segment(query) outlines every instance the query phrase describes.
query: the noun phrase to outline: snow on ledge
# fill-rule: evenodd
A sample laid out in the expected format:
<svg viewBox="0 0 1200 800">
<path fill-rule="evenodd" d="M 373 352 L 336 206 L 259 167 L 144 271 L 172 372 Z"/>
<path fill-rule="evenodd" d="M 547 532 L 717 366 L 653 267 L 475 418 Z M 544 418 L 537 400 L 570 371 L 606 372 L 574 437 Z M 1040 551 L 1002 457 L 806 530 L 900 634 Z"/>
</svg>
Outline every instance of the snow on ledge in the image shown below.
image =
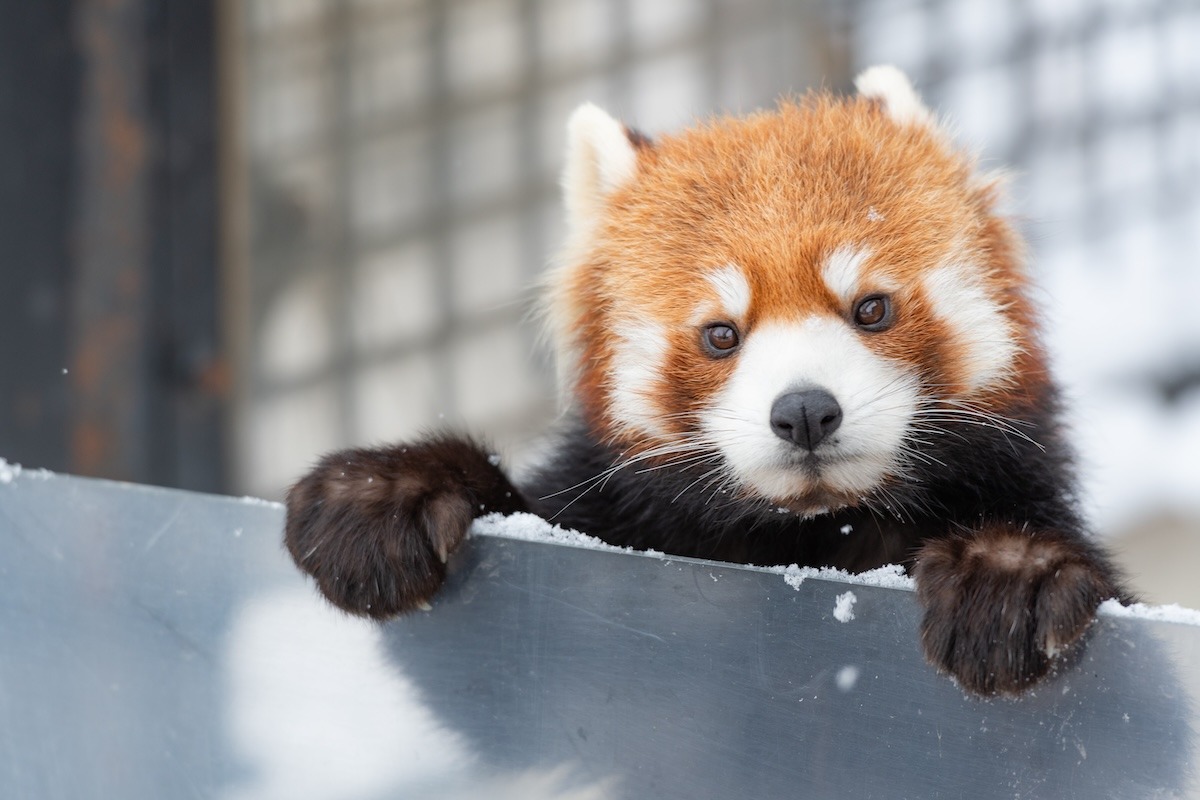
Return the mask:
<svg viewBox="0 0 1200 800">
<path fill-rule="evenodd" d="M 1184 607 L 1177 604 L 1170 604 L 1157 606 L 1141 603 L 1135 603 L 1128 606 L 1122 605 L 1117 599 L 1110 599 L 1102 602 L 1098 610 L 1100 615 L 1117 618 L 1129 618 L 1200 626 L 1200 611 Z"/>
<path fill-rule="evenodd" d="M 283 503 L 253 496 L 246 495 L 236 499 L 241 503 L 246 505 L 261 506 L 274 509 L 281 510 L 285 508 Z"/>
<path fill-rule="evenodd" d="M 45 479 L 53 477 L 54 473 L 45 469 L 37 469 L 29 470 L 25 469 L 18 463 L 11 463 L 0 457 L 0 484 L 10 484 L 23 475 L 28 479 Z"/>
<path fill-rule="evenodd" d="M 533 514 L 517 513 L 506 516 L 500 513 L 494 513 L 475 519 L 471 534 L 494 536 L 525 541 L 564 545 L 601 551 L 629 553 L 661 558 L 676 558 L 655 550 L 637 550 L 631 547 L 618 547 L 604 542 L 598 538 L 553 524 Z M 796 589 L 809 578 L 866 586 L 912 590 L 915 585 L 901 565 L 892 564 L 858 574 L 828 567 L 814 568 L 795 565 L 763 566 L 735 564 L 735 568 L 756 570 L 781 575 L 788 584 Z M 690 559 L 679 557 L 683 562 Z"/>
<path fill-rule="evenodd" d="M 860 573 L 852 573 L 829 567 L 803 567 L 794 564 L 784 567 L 767 567 L 768 571 L 783 575 L 785 582 L 797 591 L 805 579 L 812 578 L 866 586 L 907 590 L 911 591 L 916 588 L 913 579 L 907 575 L 903 566 L 896 564 L 890 564 L 871 570 Z"/>
<path fill-rule="evenodd" d="M 571 546 L 599 551 L 628 553 L 665 559 L 676 558 L 655 550 L 638 550 L 631 547 L 620 547 L 609 544 L 596 537 L 556 525 L 531 513 L 516 513 L 509 515 L 494 513 L 475 519 L 471 533 L 525 541 Z M 807 577 L 859 585 L 912 590 L 915 584 L 900 565 L 887 565 L 874 570 L 856 574 L 828 567 L 814 568 L 795 565 L 763 566 L 733 564 L 735 568 L 761 571 L 781 575 L 788 584 L 797 590 Z M 681 561 L 691 560 L 679 557 Z"/>
<path fill-rule="evenodd" d="M 571 546 L 601 551 L 633 553 L 660 558 L 668 558 L 664 553 L 654 550 L 639 551 L 633 548 L 610 545 L 595 537 L 555 525 L 533 514 L 519 513 L 508 515 L 493 513 L 475 520 L 471 533 L 525 541 Z M 807 578 L 813 578 L 857 585 L 909 590 L 916 588 L 914 582 L 901 565 L 891 564 L 861 573 L 852 573 L 829 567 L 803 567 L 793 564 L 786 566 L 755 567 L 748 565 L 735 565 L 782 575 L 787 584 L 797 590 Z M 1200 611 L 1173 604 L 1157 606 L 1140 603 L 1124 606 L 1115 599 L 1103 601 L 1098 610 L 1100 615 L 1115 618 L 1128 618 L 1200 626 Z M 0 485 L 13 483 L 19 478 L 45 480 L 56 474 L 45 469 L 25 469 L 19 464 L 0 458 Z M 239 499 L 241 503 L 282 509 L 284 504 L 246 495 Z"/>
<path fill-rule="evenodd" d="M 531 513 L 518 512 L 507 516 L 497 512 L 476 519 L 471 530 L 472 534 L 493 536 L 524 541 L 554 544 L 611 552 L 639 553 L 662 558 L 664 554 L 659 551 L 651 550 L 640 551 L 630 547 L 618 547 L 604 542 L 598 538 L 553 524 Z"/>
<path fill-rule="evenodd" d="M 655 550 L 640 551 L 630 547 L 618 547 L 604 542 L 598 538 L 553 524 L 533 514 L 519 513 L 508 515 L 494 513 L 475 519 L 471 533 L 525 541 L 569 546 L 600 551 L 630 553 L 660 558 L 672 558 Z M 759 567 L 738 564 L 737 568 L 749 568 L 780 575 L 788 585 L 797 590 L 809 578 L 865 586 L 913 591 L 916 584 L 901 565 L 891 564 L 861 573 L 852 573 L 829 567 L 801 567 L 797 565 Z M 1157 606 L 1138 603 L 1125 607 L 1113 598 L 1100 605 L 1099 612 L 1101 616 L 1179 623 L 1200 626 L 1200 610 L 1187 609 L 1176 604 Z M 852 602 L 848 597 L 844 607 L 850 620 Z M 839 609 L 843 603 L 839 596 Z"/>
</svg>

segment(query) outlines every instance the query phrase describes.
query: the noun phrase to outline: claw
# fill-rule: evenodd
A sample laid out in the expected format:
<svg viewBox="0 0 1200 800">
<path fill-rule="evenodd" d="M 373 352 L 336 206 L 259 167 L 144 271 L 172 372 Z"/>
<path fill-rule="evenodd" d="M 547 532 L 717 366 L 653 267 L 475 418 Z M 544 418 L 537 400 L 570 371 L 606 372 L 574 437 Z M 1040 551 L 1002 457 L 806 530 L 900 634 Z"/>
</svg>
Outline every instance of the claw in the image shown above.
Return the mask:
<svg viewBox="0 0 1200 800">
<path fill-rule="evenodd" d="M 416 607 L 420 610 L 425 611 L 432 611 L 432 606 L 427 600 L 423 600 L 418 603 Z"/>
</svg>

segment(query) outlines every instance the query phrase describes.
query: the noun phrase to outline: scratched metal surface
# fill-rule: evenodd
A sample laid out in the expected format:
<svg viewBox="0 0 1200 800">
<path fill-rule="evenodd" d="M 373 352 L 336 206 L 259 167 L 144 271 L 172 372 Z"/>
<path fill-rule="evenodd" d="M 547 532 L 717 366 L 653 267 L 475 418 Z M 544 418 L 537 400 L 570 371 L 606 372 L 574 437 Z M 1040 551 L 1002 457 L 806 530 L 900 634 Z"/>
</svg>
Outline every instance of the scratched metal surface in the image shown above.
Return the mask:
<svg viewBox="0 0 1200 800">
<path fill-rule="evenodd" d="M 809 579 L 795 591 L 778 575 L 736 567 L 476 537 L 454 558 L 452 578 L 431 612 L 381 627 L 329 610 L 291 567 L 278 543 L 282 512 L 278 507 L 173 491 L 27 473 L 0 487 L 0 797 L 25 798 L 666 798 L 777 798 L 1196 797 L 1189 730 L 1198 720 L 1187 697 L 1200 682 L 1200 627 L 1103 618 L 1079 664 L 1020 702 L 971 700 L 925 666 L 916 648 L 917 605 L 908 592 Z M 833 617 L 836 596 L 853 590 L 855 619 L 842 624 Z"/>
</svg>

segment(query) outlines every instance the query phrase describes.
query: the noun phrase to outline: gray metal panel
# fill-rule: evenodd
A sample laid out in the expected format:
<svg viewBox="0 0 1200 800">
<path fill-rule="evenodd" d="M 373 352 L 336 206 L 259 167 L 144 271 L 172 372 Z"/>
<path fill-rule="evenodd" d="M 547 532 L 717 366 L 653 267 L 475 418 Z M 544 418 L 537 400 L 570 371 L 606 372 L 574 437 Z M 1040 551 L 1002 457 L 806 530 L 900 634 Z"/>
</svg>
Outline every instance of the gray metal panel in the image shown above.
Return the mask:
<svg viewBox="0 0 1200 800">
<path fill-rule="evenodd" d="M 973 701 L 925 665 L 917 649 L 918 607 L 911 592 L 808 579 L 795 590 L 777 574 L 745 568 L 476 536 L 453 560 L 453 576 L 431 612 L 381 627 L 334 613 L 303 582 L 279 547 L 279 507 L 166 490 L 26 473 L 0 487 L 0 796 L 45 798 L 720 797 L 1197 797 L 1188 773 L 1196 714 L 1184 687 L 1200 684 L 1200 627 L 1104 617 L 1078 664 L 1024 700 Z M 857 596 L 852 621 L 834 619 L 835 598 L 848 590 Z"/>
</svg>

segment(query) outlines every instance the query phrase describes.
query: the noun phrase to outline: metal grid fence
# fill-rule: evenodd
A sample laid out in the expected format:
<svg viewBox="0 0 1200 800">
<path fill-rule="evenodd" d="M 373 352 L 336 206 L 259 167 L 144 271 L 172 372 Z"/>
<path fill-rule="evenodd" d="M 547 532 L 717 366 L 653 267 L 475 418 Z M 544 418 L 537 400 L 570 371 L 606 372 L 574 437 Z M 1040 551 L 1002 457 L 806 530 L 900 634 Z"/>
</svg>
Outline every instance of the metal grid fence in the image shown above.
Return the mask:
<svg viewBox="0 0 1200 800">
<path fill-rule="evenodd" d="M 536 325 L 523 321 L 531 307 L 530 288 L 561 238 L 557 183 L 566 117 L 578 102 L 592 100 L 647 131 L 670 129 L 718 109 L 741 111 L 771 103 L 782 92 L 802 89 L 830 70 L 831 53 L 810 4 L 775 0 L 641 3 L 634 0 L 360 0 L 253 0 L 242 5 L 235 47 L 244 64 L 240 114 L 249 211 L 247 324 L 239 406 L 240 486 L 247 491 L 275 493 L 321 449 L 410 436 L 423 428 L 452 425 L 484 432 L 518 456 L 554 413 L 553 383 L 545 356 L 535 347 Z"/>
<path fill-rule="evenodd" d="M 237 117 L 250 226 L 246 241 L 241 381 L 238 485 L 247 491 L 275 493 L 323 448 L 410 436 L 426 426 L 451 425 L 485 432 L 518 456 L 554 413 L 549 365 L 535 346 L 529 289 L 561 238 L 557 177 L 567 115 L 579 101 L 594 100 L 650 134 L 716 111 L 744 112 L 815 84 L 843 90 L 856 68 L 889 61 L 905 69 L 966 144 L 980 147 L 985 163 L 1012 165 L 1017 175 L 1014 207 L 1025 220 L 1042 269 L 1055 276 L 1086 262 L 1093 275 L 1122 275 L 1200 248 L 1195 234 L 1200 167 L 1200 7 L 1180 0 L 1150 0 L 1138 4 L 983 0 L 813 2 L 712 0 L 249 0 L 240 5 L 231 48 L 245 65 Z M 1120 254 L 1133 251 L 1143 263 L 1122 263 Z M 1193 257 L 1170 268 L 1189 270 Z"/>
<path fill-rule="evenodd" d="M 902 64 L 934 108 L 945 109 L 960 139 L 982 147 L 987 160 L 1015 167 L 1022 215 L 1054 227 L 1066 247 L 1083 248 L 1106 241 L 1115 231 L 1151 220 L 1157 225 L 1195 208 L 1200 194 L 1200 5 L 1182 0 L 1147 0 L 1138 3 L 1029 0 L 1014 3 L 997 0 L 920 0 L 913 2 L 859 0 L 839 22 L 849 33 L 858 66 L 884 61 Z"/>
</svg>

